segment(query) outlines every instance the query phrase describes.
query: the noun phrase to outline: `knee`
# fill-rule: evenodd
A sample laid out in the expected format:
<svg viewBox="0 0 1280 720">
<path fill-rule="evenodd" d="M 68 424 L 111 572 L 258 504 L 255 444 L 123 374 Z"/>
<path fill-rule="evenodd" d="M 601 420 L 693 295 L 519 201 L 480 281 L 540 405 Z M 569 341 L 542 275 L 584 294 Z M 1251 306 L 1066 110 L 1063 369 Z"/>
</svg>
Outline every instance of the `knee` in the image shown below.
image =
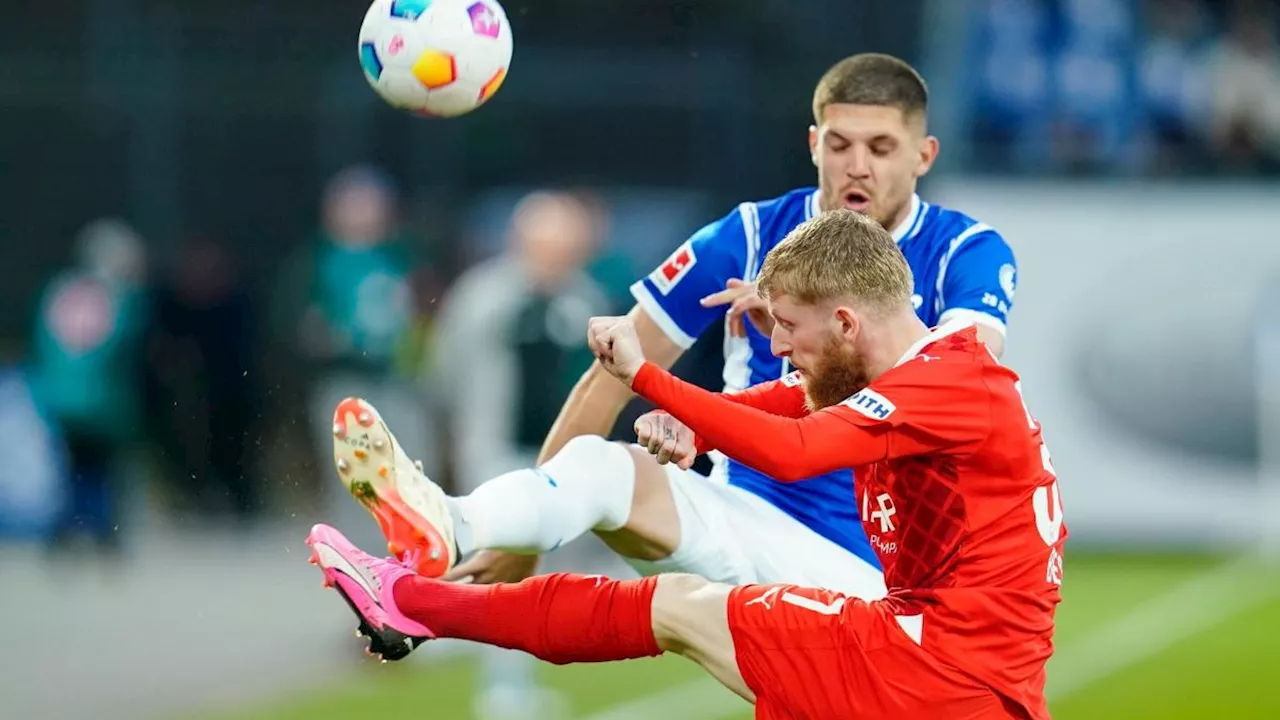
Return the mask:
<svg viewBox="0 0 1280 720">
<path fill-rule="evenodd" d="M 732 587 L 691 574 L 674 573 L 657 576 L 652 605 L 652 623 L 655 639 L 663 651 L 687 655 L 691 649 L 702 646 L 707 633 L 726 624 L 728 596 Z"/>
<path fill-rule="evenodd" d="M 594 485 L 625 490 L 629 493 L 636 488 L 642 496 L 644 488 L 653 482 L 648 473 L 643 472 L 641 463 L 643 452 L 625 443 L 610 441 L 599 435 L 582 435 L 570 439 L 556 455 L 542 465 L 546 472 L 554 477 L 581 477 Z"/>
<path fill-rule="evenodd" d="M 618 474 L 617 470 L 624 468 L 630 470 L 631 458 L 622 445 L 608 440 L 598 435 L 581 435 L 571 439 L 550 459 L 541 466 L 554 476 L 558 469 L 591 470 L 594 477 L 603 478 L 610 478 Z"/>
</svg>

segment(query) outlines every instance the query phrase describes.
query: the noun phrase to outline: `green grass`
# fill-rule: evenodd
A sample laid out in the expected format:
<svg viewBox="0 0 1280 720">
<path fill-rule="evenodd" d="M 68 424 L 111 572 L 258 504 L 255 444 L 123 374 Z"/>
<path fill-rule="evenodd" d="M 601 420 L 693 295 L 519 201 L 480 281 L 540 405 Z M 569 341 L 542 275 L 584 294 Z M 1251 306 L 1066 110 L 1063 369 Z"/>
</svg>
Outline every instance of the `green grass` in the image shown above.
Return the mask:
<svg viewBox="0 0 1280 720">
<path fill-rule="evenodd" d="M 1191 621 L 1203 609 L 1194 602 L 1172 608 L 1169 631 L 1185 636 L 1159 651 L 1050 702 L 1057 720 L 1094 720 L 1104 718 L 1182 720 L 1214 717 L 1253 718 L 1280 717 L 1280 650 L 1280 577 L 1272 567 L 1260 565 L 1224 577 L 1210 596 L 1196 595 L 1203 602 L 1248 596 L 1252 601 L 1194 633 L 1178 633 L 1179 613 Z M 462 719 L 470 717 L 470 695 L 475 677 L 475 661 L 461 659 L 438 663 L 418 662 L 370 666 L 336 686 L 303 692 L 260 707 L 228 715 L 210 716 L 208 720 L 332 720 L 369 717 L 384 720 Z M 1063 662 L 1062 677 L 1097 659 L 1090 657 L 1100 632 L 1156 599 L 1212 570 L 1224 560 L 1199 556 L 1125 556 L 1069 555 L 1056 639 L 1059 651 L 1050 667 L 1050 687 L 1052 692 L 1056 665 Z M 678 657 L 613 664 L 539 668 L 544 682 L 568 694 L 575 717 L 582 717 L 702 676 L 698 668 Z M 744 704 L 740 714 L 718 716 L 727 720 L 751 718 L 750 708 Z"/>
</svg>

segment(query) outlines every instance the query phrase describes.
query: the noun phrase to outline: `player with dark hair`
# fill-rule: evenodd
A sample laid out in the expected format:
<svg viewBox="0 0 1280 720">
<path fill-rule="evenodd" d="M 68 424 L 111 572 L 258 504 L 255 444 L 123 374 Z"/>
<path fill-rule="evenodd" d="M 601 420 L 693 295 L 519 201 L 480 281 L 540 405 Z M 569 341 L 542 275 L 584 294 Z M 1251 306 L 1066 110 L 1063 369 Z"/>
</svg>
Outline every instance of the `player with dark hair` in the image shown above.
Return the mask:
<svg viewBox="0 0 1280 720">
<path fill-rule="evenodd" d="M 422 574 L 487 582 L 522 579 L 533 572 L 537 556 L 592 531 L 643 574 L 689 572 L 730 584 L 783 581 L 831 588 L 870 600 L 886 592 L 878 558 L 859 524 L 858 506 L 849 502 L 853 480 L 849 469 L 835 469 L 795 483 L 778 484 L 765 469 L 714 453 L 715 467 L 710 479 L 690 470 L 696 455 L 689 432 L 667 414 L 651 413 L 636 422 L 641 448 L 603 440 L 632 393 L 595 362 L 572 391 L 543 448 L 537 467 L 500 475 L 464 497 L 450 497 L 413 467 L 374 408 L 355 398 L 341 404 L 335 415 L 335 454 L 341 479 L 378 519 L 396 557 L 412 554 Z M 668 368 L 712 322 L 726 321 L 724 390 L 735 393 L 788 375 L 794 364 L 769 352 L 771 322 L 753 286 L 767 257 L 792 228 L 824 212 L 845 209 L 863 213 L 889 231 L 915 273 L 909 302 L 926 327 L 961 318 L 976 324 L 979 337 L 999 355 L 1003 347 L 1005 322 L 1014 291 L 1015 260 L 1009 247 L 995 230 L 960 213 L 924 202 L 915 193 L 917 180 L 931 169 L 939 144 L 926 130 L 927 88 L 907 62 L 872 53 L 845 59 L 828 70 L 816 86 L 809 146 L 820 182 L 768 201 L 748 202 L 697 232 L 652 273 L 632 286 L 637 303 L 630 313 L 646 358 Z M 385 448 L 385 455 L 369 454 L 369 443 Z"/>
<path fill-rule="evenodd" d="M 668 574 L 630 581 L 562 574 L 535 577 L 516 584 L 470 585 L 425 578 L 398 561 L 377 559 L 357 549 L 331 527 L 317 525 L 308 540 L 326 577 L 356 610 L 373 651 L 395 659 L 426 638 L 455 637 L 524 650 L 552 663 L 612 661 L 675 652 L 700 664 L 729 688 L 756 704 L 758 718 L 817 719 L 1049 718 L 1043 689 L 1062 577 L 1062 554 L 1066 536 L 1057 481 L 1039 426 L 1025 407 L 1017 374 L 997 362 L 971 322 L 961 317 L 930 331 L 912 308 L 913 275 L 894 239 L 878 224 L 854 212 L 835 211 L 804 222 L 766 258 L 756 283 L 774 321 L 772 351 L 797 368 L 788 376 L 733 395 L 711 393 L 677 379 L 644 357 L 632 318 L 593 318 L 588 339 L 605 371 L 688 426 L 701 449 L 714 449 L 772 476 L 782 488 L 817 474 L 854 467 L 856 488 L 842 502 L 861 506 L 862 524 L 885 569 L 888 596 L 870 601 L 831 590 L 779 583 L 732 586 L 689 574 Z"/>
</svg>

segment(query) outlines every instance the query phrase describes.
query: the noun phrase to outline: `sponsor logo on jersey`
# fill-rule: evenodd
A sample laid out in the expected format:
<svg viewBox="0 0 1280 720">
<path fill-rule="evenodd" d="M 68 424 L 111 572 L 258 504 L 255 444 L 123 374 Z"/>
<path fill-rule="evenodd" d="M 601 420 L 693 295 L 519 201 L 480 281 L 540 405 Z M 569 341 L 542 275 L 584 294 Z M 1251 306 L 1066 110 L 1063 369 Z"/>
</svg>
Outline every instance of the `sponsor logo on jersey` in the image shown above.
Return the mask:
<svg viewBox="0 0 1280 720">
<path fill-rule="evenodd" d="M 681 246 L 660 266 L 650 275 L 650 280 L 664 296 L 684 278 L 696 263 L 696 256 L 690 244 L 686 243 Z"/>
<path fill-rule="evenodd" d="M 863 490 L 861 514 L 868 523 L 877 523 L 882 534 L 896 531 L 896 525 L 893 519 L 896 514 L 896 507 L 892 498 L 888 493 L 879 493 L 874 499 L 874 507 L 869 491 Z M 891 552 L 886 549 L 888 540 L 877 543 L 883 552 Z M 897 549 L 895 545 L 893 552 Z"/>
<path fill-rule="evenodd" d="M 785 375 L 781 379 L 784 386 L 791 387 L 796 387 L 802 385 L 802 375 L 800 371 L 794 371 Z"/>
<path fill-rule="evenodd" d="M 841 403 L 868 417 L 877 420 L 887 420 L 896 410 L 896 405 L 880 394 L 869 388 L 865 388 Z"/>
</svg>

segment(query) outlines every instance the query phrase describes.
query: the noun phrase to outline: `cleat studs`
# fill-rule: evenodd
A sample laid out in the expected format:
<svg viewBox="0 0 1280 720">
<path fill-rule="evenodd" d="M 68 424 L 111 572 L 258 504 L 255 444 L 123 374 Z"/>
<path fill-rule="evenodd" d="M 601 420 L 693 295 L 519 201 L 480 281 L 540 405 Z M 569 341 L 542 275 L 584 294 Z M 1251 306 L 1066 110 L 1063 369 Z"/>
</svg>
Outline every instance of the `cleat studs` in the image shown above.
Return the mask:
<svg viewBox="0 0 1280 720">
<path fill-rule="evenodd" d="M 380 439 L 375 439 L 372 444 L 374 449 L 380 451 L 384 449 L 386 444 L 384 440 Z"/>
<path fill-rule="evenodd" d="M 357 627 L 354 631 L 354 637 L 359 638 L 363 637 L 363 632 L 362 634 L 361 628 Z"/>
<path fill-rule="evenodd" d="M 349 464 L 344 457 L 337 460 L 337 467 L 340 472 L 346 472 L 349 468 Z"/>
<path fill-rule="evenodd" d="M 425 474 L 424 466 L 421 460 L 415 460 L 414 465 L 418 472 L 422 474 Z"/>
<path fill-rule="evenodd" d="M 359 448 L 353 449 L 353 454 L 357 459 L 362 461 L 367 460 L 368 456 L 367 451 Z"/>
<path fill-rule="evenodd" d="M 378 500 L 377 496 L 371 484 L 363 481 L 356 481 L 351 483 L 349 490 L 356 499 L 363 504 L 370 507 L 377 504 Z"/>
<path fill-rule="evenodd" d="M 439 560 L 441 555 L 439 548 L 432 548 L 429 554 L 430 559 L 433 561 Z"/>
<path fill-rule="evenodd" d="M 357 420 L 360 424 L 367 427 L 372 424 L 372 417 L 370 413 L 363 411 L 359 413 Z"/>
<path fill-rule="evenodd" d="M 389 474 L 389 467 L 385 464 L 378 467 L 378 474 L 380 478 L 386 479 Z"/>
<path fill-rule="evenodd" d="M 332 432 L 335 437 L 341 437 L 345 428 L 339 423 L 334 423 L 332 427 Z"/>
</svg>

